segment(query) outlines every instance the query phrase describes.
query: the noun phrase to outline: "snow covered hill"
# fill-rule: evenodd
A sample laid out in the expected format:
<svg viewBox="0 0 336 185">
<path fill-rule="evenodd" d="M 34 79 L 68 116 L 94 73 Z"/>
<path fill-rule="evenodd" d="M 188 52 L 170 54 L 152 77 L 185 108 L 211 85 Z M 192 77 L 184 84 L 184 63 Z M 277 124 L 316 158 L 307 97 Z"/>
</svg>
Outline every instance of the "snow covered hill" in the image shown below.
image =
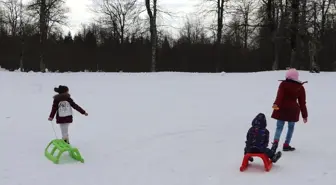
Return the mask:
<svg viewBox="0 0 336 185">
<path fill-rule="evenodd" d="M 300 184 L 309 185 L 334 185 L 336 172 L 335 122 L 336 88 L 335 82 L 336 73 L 327 73 L 313 74 L 301 71 L 300 78 L 310 82 L 306 84 L 309 121 L 306 125 L 301 121 L 297 123 L 292 143 L 298 151 L 284 154 L 270 172 L 264 172 L 261 160 L 255 159 L 255 166 L 242 173 L 239 169 L 243 156 L 243 150 L 246 132 L 256 114 L 263 111 L 268 117 L 268 127 L 273 138 L 276 121 L 270 118 L 272 104 L 279 84 L 278 80 L 283 79 L 284 71 L 273 72 L 218 74 L 162 73 L 62 73 L 64 74 L 6 72 L 0 71 L 1 97 L 0 116 L 0 185 L 245 185 L 249 184 L 268 185 Z M 85 160 L 85 164 L 69 161 L 56 165 L 44 158 L 44 150 L 49 141 L 55 138 L 51 123 L 47 120 L 52 105 L 53 88 L 61 84 L 68 85 L 75 101 L 89 112 L 88 118 L 76 112 L 75 123 L 70 126 L 71 142 L 79 149 Z M 282 136 L 283 142 L 287 128 Z"/>
</svg>

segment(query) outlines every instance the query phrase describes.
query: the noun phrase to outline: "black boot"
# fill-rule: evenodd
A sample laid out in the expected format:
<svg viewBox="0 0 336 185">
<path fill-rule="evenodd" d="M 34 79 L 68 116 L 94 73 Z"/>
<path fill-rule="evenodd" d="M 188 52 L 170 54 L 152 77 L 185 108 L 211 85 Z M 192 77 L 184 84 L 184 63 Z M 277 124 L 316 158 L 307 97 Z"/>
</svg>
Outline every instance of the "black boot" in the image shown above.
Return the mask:
<svg viewBox="0 0 336 185">
<path fill-rule="evenodd" d="M 68 139 L 64 139 L 64 141 L 68 144 L 70 144 Z"/>
<path fill-rule="evenodd" d="M 296 149 L 288 144 L 284 144 L 283 147 L 283 151 L 292 151 L 296 150 Z"/>
<path fill-rule="evenodd" d="M 248 160 L 251 162 L 253 162 L 255 160 L 251 157 L 250 156 Z"/>
<path fill-rule="evenodd" d="M 274 163 L 275 163 L 281 158 L 282 154 L 280 151 L 278 152 L 272 157 L 271 161 Z"/>
<path fill-rule="evenodd" d="M 278 147 L 278 142 L 273 142 L 273 144 L 271 148 L 271 151 L 274 153 L 276 153 L 276 151 Z"/>
</svg>

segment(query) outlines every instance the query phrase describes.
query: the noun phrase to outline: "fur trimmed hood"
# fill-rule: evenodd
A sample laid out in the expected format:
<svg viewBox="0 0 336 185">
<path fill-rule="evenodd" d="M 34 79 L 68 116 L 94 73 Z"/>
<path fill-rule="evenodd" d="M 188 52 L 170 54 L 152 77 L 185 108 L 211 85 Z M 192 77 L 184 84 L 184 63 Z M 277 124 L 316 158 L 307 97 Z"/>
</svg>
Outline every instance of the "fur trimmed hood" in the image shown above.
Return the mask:
<svg viewBox="0 0 336 185">
<path fill-rule="evenodd" d="M 53 96 L 53 99 L 60 101 L 66 100 L 67 99 L 71 97 L 72 96 L 68 93 L 64 93 L 60 94 L 57 94 Z"/>
</svg>

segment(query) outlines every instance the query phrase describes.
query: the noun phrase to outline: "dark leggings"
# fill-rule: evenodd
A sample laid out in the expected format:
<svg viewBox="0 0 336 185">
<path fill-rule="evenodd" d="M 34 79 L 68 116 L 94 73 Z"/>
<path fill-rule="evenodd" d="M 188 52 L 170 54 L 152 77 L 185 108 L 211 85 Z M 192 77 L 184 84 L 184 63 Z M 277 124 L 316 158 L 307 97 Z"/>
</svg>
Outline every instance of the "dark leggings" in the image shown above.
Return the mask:
<svg viewBox="0 0 336 185">
<path fill-rule="evenodd" d="M 272 152 L 272 150 L 268 148 L 265 148 L 264 151 L 259 150 L 261 149 L 255 148 L 253 148 L 247 149 L 245 146 L 244 150 L 244 154 L 249 153 L 263 153 L 267 155 L 270 159 L 273 158 L 274 154 L 274 152 Z"/>
</svg>

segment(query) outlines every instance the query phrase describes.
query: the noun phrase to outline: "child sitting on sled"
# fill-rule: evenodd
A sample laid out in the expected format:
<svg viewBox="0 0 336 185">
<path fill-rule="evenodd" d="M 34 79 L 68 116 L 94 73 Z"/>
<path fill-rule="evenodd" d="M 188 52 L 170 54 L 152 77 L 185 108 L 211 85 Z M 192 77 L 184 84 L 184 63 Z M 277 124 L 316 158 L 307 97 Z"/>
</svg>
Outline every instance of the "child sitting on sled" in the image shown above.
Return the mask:
<svg viewBox="0 0 336 185">
<path fill-rule="evenodd" d="M 246 138 L 246 145 L 244 150 L 244 154 L 249 153 L 265 153 L 270 159 L 273 163 L 276 163 L 280 158 L 282 154 L 280 151 L 276 153 L 276 148 L 271 147 L 273 148 L 269 149 L 268 147 L 269 141 L 269 132 L 266 127 L 267 125 L 266 117 L 263 113 L 259 113 L 253 120 L 252 122 L 252 126 L 248 131 Z M 249 158 L 249 161 L 253 162 L 253 157 Z"/>
</svg>

